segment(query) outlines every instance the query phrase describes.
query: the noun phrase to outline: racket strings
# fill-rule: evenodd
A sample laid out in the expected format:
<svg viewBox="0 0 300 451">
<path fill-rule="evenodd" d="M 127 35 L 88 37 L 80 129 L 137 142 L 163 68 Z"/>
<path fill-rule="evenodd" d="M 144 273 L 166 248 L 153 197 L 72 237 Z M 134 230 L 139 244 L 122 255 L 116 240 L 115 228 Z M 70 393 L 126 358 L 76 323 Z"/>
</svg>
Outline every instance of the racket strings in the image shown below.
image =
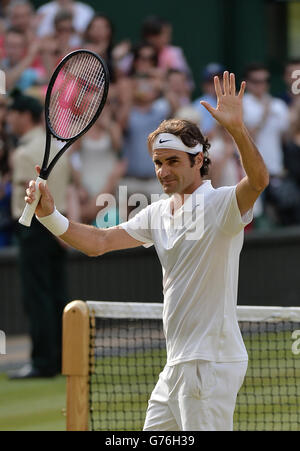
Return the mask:
<svg viewBox="0 0 300 451">
<path fill-rule="evenodd" d="M 57 95 L 55 97 L 56 102 L 53 105 L 53 109 L 54 113 L 53 118 L 53 122 L 56 126 L 56 131 L 59 136 L 72 136 L 76 128 L 80 129 L 80 124 L 82 128 L 82 123 L 77 125 L 78 119 L 72 111 L 75 105 L 71 98 L 72 92 L 74 97 L 78 98 L 77 93 L 78 86 L 80 88 L 79 71 L 81 67 L 80 77 L 86 77 L 86 71 L 87 65 L 85 56 L 80 58 L 73 58 L 72 65 L 69 61 L 64 68 L 64 80 L 61 87 L 59 78 L 56 84 L 58 87 Z M 90 68 L 90 70 L 94 70 L 95 62 Z M 82 72 L 82 67 L 85 67 L 85 73 Z M 80 89 L 80 94 L 82 93 L 83 89 Z M 73 133 L 70 127 L 72 125 Z M 82 101 L 82 96 L 79 97 Z"/>
<path fill-rule="evenodd" d="M 69 139 L 79 134 L 84 130 L 94 117 L 103 97 L 105 82 L 105 72 L 101 63 L 97 58 L 89 54 L 79 54 L 69 59 L 59 73 L 52 89 L 49 110 L 49 118 L 50 124 L 55 134 L 63 139 Z"/>
<path fill-rule="evenodd" d="M 97 73 L 97 65 L 98 61 L 96 58 L 92 58 L 92 64 L 88 61 L 83 61 L 87 59 L 85 54 L 83 58 L 78 58 L 66 67 L 65 72 L 65 80 L 62 88 L 59 93 L 60 96 L 64 96 L 62 100 L 57 102 L 55 110 L 55 122 L 57 125 L 57 134 L 63 137 L 67 136 L 67 137 L 76 135 L 89 123 L 90 117 L 90 113 L 93 113 L 95 101 L 90 101 L 89 108 L 87 108 L 88 102 L 89 92 L 93 83 L 95 83 L 95 73 Z M 80 110 L 78 110 L 78 105 L 80 105 L 78 97 L 80 97 L 81 101 L 85 92 L 87 94 L 85 104 L 82 104 Z M 86 68 L 83 73 L 82 67 Z M 84 110 L 85 114 L 81 114 Z M 76 113 L 74 115 L 74 108 Z M 88 79 L 88 74 L 90 75 Z"/>
</svg>

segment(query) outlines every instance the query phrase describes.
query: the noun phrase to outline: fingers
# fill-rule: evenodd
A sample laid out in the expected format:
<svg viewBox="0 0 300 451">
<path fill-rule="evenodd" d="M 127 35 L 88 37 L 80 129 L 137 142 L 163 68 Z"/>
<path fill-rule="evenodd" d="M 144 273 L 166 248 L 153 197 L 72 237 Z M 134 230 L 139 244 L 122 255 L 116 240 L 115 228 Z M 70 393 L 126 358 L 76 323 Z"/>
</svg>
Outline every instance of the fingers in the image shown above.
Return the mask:
<svg viewBox="0 0 300 451">
<path fill-rule="evenodd" d="M 218 98 L 219 98 L 224 95 L 225 96 L 229 95 L 236 96 L 236 86 L 235 75 L 234 73 L 230 73 L 226 70 L 223 74 L 223 88 L 222 90 L 221 83 L 218 76 L 215 76 L 214 79 L 215 91 Z M 245 91 L 246 86 L 246 82 L 244 80 L 241 84 L 241 86 L 240 90 L 238 94 L 238 97 L 242 97 Z"/>
<path fill-rule="evenodd" d="M 220 81 L 218 76 L 215 76 L 214 79 L 214 84 L 215 90 L 217 97 L 218 98 L 219 98 L 223 95 L 221 86 Z"/>
<path fill-rule="evenodd" d="M 246 86 L 246 82 L 244 80 L 241 84 L 240 90 L 238 94 L 239 99 L 240 98 L 243 97 L 245 90 Z"/>
<path fill-rule="evenodd" d="M 35 181 L 33 180 L 31 180 L 28 187 L 25 192 L 26 192 L 25 201 L 27 203 L 31 204 L 35 199 L 35 194 L 34 194 L 36 190 Z"/>
<path fill-rule="evenodd" d="M 210 103 L 204 101 L 200 101 L 200 104 L 206 108 L 213 116 L 216 110 L 209 104 Z"/>
<path fill-rule="evenodd" d="M 229 72 L 227 71 L 225 71 L 223 75 L 223 85 L 224 95 L 229 95 L 230 93 L 230 89 L 229 76 Z"/>
<path fill-rule="evenodd" d="M 230 72 L 229 85 L 230 94 L 234 96 L 236 95 L 236 91 L 235 76 L 232 72 L 231 74 Z"/>
</svg>

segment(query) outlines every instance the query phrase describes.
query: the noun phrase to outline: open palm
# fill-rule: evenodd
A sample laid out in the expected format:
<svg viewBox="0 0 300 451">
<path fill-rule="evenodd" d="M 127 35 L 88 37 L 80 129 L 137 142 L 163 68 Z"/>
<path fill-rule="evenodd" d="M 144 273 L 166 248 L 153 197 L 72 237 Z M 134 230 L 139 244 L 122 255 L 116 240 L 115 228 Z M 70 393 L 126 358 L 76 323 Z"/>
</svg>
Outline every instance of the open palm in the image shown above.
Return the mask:
<svg viewBox="0 0 300 451">
<path fill-rule="evenodd" d="M 217 99 L 217 105 L 215 109 L 208 103 L 202 100 L 201 103 L 219 123 L 229 131 L 234 130 L 243 126 L 243 108 L 242 101 L 246 85 L 246 82 L 242 81 L 238 95 L 236 92 L 235 76 L 232 72 L 229 76 L 229 71 L 225 71 L 223 75 L 223 90 L 218 76 L 214 76 L 214 82 Z"/>
</svg>

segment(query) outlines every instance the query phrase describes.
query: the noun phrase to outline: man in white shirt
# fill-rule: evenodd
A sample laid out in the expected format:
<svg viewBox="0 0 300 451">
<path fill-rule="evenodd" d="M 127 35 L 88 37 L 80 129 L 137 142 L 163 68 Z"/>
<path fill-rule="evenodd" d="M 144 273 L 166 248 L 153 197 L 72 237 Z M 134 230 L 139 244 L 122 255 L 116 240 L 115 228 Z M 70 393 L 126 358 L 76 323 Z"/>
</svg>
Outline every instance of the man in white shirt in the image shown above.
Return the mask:
<svg viewBox="0 0 300 451">
<path fill-rule="evenodd" d="M 244 121 L 250 132 L 263 157 L 269 172 L 270 176 L 278 176 L 282 175 L 283 169 L 283 162 L 282 139 L 283 135 L 287 130 L 289 126 L 289 111 L 287 106 L 283 100 L 271 96 L 269 92 L 270 75 L 268 70 L 263 65 L 251 65 L 246 69 L 245 76 L 247 83 L 247 91 L 244 97 L 243 107 L 244 115 Z"/>
<path fill-rule="evenodd" d="M 259 195 L 268 184 L 268 174 L 263 160 L 244 126 L 242 111 L 242 101 L 246 83 L 242 83 L 240 90 L 236 95 L 235 76 L 225 71 L 223 77 L 223 89 L 217 76 L 214 81 L 218 102 L 216 110 L 206 102 L 201 103 L 232 136 L 239 150 L 246 175 L 237 186 L 214 189 L 209 182 L 203 180 L 209 165 L 208 150 L 209 144 L 196 125 L 187 121 L 175 120 L 164 121 L 148 138 L 148 145 L 155 167 L 156 174 L 167 197 L 151 204 L 127 222 L 115 227 L 101 230 L 88 226 L 70 222 L 57 211 L 48 187 L 39 186 L 42 194 L 41 200 L 36 210 L 36 216 L 49 230 L 72 246 L 91 256 L 97 256 L 109 251 L 154 244 L 158 253 L 163 269 L 164 308 L 163 317 L 167 351 L 167 363 L 150 398 L 145 423 L 143 430 L 232 430 L 236 396 L 244 378 L 247 366 L 247 355 L 237 322 L 236 310 L 239 255 L 243 241 L 243 228 L 252 218 L 252 208 Z M 27 191 L 26 202 L 31 203 L 35 196 L 35 182 L 31 181 Z"/>
<path fill-rule="evenodd" d="M 51 35 L 54 31 L 54 19 L 56 15 L 59 11 L 64 10 L 71 12 L 73 17 L 73 23 L 74 31 L 79 34 L 83 34 L 94 15 L 94 9 L 89 5 L 82 2 L 70 0 L 56 0 L 49 2 L 42 5 L 37 9 L 37 16 L 39 21 L 39 25 L 37 31 L 38 36 L 42 37 L 44 36 Z"/>
</svg>

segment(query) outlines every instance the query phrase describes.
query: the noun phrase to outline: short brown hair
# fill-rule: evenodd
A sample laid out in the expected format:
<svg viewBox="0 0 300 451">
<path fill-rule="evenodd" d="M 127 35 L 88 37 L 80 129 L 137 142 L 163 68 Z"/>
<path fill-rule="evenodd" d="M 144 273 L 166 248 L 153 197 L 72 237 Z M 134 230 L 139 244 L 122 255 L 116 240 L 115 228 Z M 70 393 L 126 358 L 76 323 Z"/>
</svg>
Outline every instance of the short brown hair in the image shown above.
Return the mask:
<svg viewBox="0 0 300 451">
<path fill-rule="evenodd" d="M 193 147 L 200 143 L 203 147 L 203 153 L 204 157 L 203 161 L 203 165 L 200 170 L 200 173 L 202 177 L 208 174 L 209 165 L 211 164 L 208 153 L 210 146 L 208 139 L 203 136 L 198 126 L 190 121 L 178 119 L 170 119 L 168 120 L 164 120 L 155 131 L 152 132 L 148 137 L 148 148 L 151 155 L 153 143 L 156 137 L 161 133 L 169 133 L 179 137 L 185 145 L 189 147 Z M 193 167 L 196 155 L 190 154 L 188 154 Z"/>
</svg>

